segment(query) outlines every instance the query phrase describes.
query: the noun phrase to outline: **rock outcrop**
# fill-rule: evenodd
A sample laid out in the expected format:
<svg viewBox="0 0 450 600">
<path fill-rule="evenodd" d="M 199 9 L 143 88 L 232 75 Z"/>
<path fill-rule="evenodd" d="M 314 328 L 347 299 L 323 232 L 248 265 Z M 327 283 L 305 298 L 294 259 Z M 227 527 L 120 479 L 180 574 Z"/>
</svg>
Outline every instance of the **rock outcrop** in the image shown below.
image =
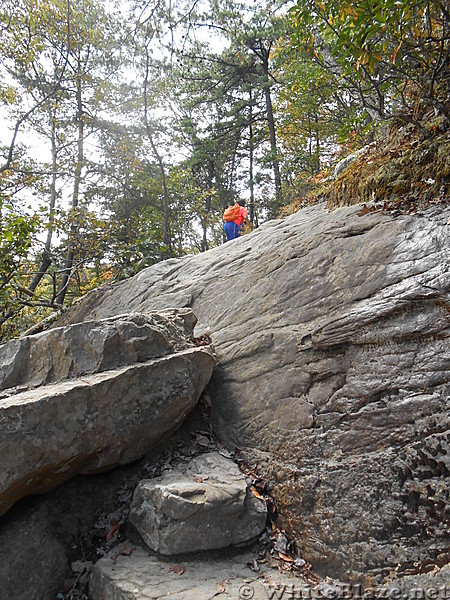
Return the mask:
<svg viewBox="0 0 450 600">
<path fill-rule="evenodd" d="M 72 327 L 66 327 L 50 330 L 42 334 L 15 339 L 0 347 L 0 391 L 0 397 L 10 395 L 14 392 L 101 372 L 158 358 L 192 347 L 191 335 L 196 321 L 192 311 L 186 310 L 163 314 L 141 315 L 118 315 L 106 320 L 85 322 Z"/>
<path fill-rule="evenodd" d="M 336 179 L 351 165 L 362 155 L 365 153 L 368 147 L 366 146 L 353 153 L 348 155 L 337 163 L 334 169 L 334 178 Z"/>
<path fill-rule="evenodd" d="M 217 598 L 234 600 L 240 599 L 266 600 L 273 597 L 300 598 L 311 598 L 311 588 L 299 579 L 295 579 L 262 564 L 257 572 L 251 570 L 247 564 L 254 565 L 255 555 L 249 553 L 227 558 L 203 560 L 196 558 L 190 558 L 182 563 L 163 561 L 157 557 L 149 555 L 144 549 L 126 544 L 96 563 L 90 585 L 90 596 L 92 600 L 157 600 L 165 598 L 176 600 L 210 600 Z"/>
<path fill-rule="evenodd" d="M 242 473 L 234 462 L 215 452 L 203 455 L 194 459 L 183 468 L 153 479 L 141 481 L 136 488 L 130 514 L 130 520 L 149 548 L 164 555 L 172 555 L 203 550 L 213 550 L 245 543 L 255 538 L 265 530 L 267 512 L 266 503 L 253 495 Z"/>
<path fill-rule="evenodd" d="M 136 460 L 178 428 L 187 414 L 192 410 L 210 377 L 215 360 L 209 347 L 196 347 L 190 338 L 195 320 L 190 309 L 165 314 L 131 315 L 73 325 L 13 341 L 0 347 L 0 380 L 2 389 L 0 396 L 0 514 L 8 510 L 14 502 L 26 495 L 47 492 L 78 473 L 94 473 Z"/>
<path fill-rule="evenodd" d="M 448 435 L 450 287 L 449 209 L 434 206 L 419 214 L 394 216 L 353 207 L 326 212 L 321 205 L 302 210 L 284 220 L 269 222 L 252 234 L 199 255 L 157 264 L 127 281 L 91 293 L 62 318 L 65 323 L 109 317 L 121 312 L 157 310 L 165 306 L 192 307 L 199 320 L 196 334 L 210 333 L 219 360 L 209 388 L 215 432 L 231 448 L 238 447 L 276 482 L 274 493 L 288 528 L 295 533 L 299 549 L 305 558 L 338 577 L 382 577 L 394 568 L 398 574 L 415 562 L 418 569 L 424 564 L 445 562 L 449 459 Z"/>
</svg>

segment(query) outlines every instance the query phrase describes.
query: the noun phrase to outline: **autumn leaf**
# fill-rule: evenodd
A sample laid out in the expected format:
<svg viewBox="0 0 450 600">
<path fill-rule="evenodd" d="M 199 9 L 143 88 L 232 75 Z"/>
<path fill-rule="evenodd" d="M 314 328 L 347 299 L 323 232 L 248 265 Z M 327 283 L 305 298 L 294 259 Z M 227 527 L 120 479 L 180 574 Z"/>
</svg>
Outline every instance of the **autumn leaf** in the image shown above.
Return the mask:
<svg viewBox="0 0 450 600">
<path fill-rule="evenodd" d="M 397 56 L 398 53 L 403 43 L 403 41 L 402 39 L 394 51 L 390 59 L 391 64 L 395 64 Z"/>
<path fill-rule="evenodd" d="M 251 485 L 250 490 L 255 497 L 261 500 L 264 500 L 263 496 L 262 496 L 253 485 L 252 487 Z"/>
<path fill-rule="evenodd" d="M 116 534 L 120 527 L 120 524 L 115 524 L 112 528 L 108 533 L 106 537 L 106 541 L 110 541 L 114 536 Z"/>
<path fill-rule="evenodd" d="M 122 555 L 129 556 L 131 555 L 132 551 L 131 547 L 127 545 L 128 546 L 125 546 L 121 552 Z"/>
<path fill-rule="evenodd" d="M 288 556 L 281 552 L 278 552 L 278 555 L 280 559 L 286 562 L 293 563 L 296 561 L 292 558 Z"/>
<path fill-rule="evenodd" d="M 186 571 L 186 565 L 179 564 L 175 564 L 170 568 L 168 572 L 173 572 L 180 576 Z"/>
<path fill-rule="evenodd" d="M 247 565 L 251 570 L 255 572 L 259 572 L 260 570 L 260 568 L 257 560 L 253 558 L 252 562 L 248 562 Z"/>
</svg>

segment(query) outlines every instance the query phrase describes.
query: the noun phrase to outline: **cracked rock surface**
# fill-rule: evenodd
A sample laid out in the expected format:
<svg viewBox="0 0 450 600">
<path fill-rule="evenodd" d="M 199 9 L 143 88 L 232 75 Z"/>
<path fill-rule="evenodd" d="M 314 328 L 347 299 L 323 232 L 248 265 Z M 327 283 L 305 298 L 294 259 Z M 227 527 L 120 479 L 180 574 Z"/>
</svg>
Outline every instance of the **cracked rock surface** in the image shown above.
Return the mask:
<svg viewBox="0 0 450 600">
<path fill-rule="evenodd" d="M 95 600 L 156 600 L 164 598 L 175 600 L 211 600 L 217 598 L 266 600 L 271 597 L 275 597 L 286 589 L 285 597 L 303 597 L 297 594 L 303 593 L 307 597 L 308 586 L 301 579 L 296 579 L 272 569 L 261 566 L 261 572 L 254 573 L 246 564 L 254 559 L 254 554 L 243 554 L 228 558 L 204 560 L 194 558 L 178 563 L 169 559 L 165 560 L 149 554 L 141 548 L 126 544 L 96 563 L 90 583 L 90 599 Z"/>
<path fill-rule="evenodd" d="M 375 211 L 359 216 L 360 206 L 326 212 L 321 205 L 307 208 L 283 220 L 266 223 L 254 233 L 203 254 L 160 263 L 119 284 L 96 290 L 64 315 L 62 323 L 114 316 L 119 312 L 154 310 L 165 306 L 191 307 L 198 318 L 197 333 L 210 333 L 218 360 L 209 388 L 214 429 L 221 441 L 246 453 L 275 484 L 274 493 L 286 526 L 295 536 L 301 554 L 331 576 L 382 578 L 395 568 L 399 574 L 415 565 L 446 562 L 449 473 L 448 401 L 450 388 L 449 326 L 450 322 L 450 208 L 430 207 L 419 214 L 392 216 Z"/>
<path fill-rule="evenodd" d="M 136 488 L 130 514 L 130 520 L 149 548 L 164 555 L 172 555 L 182 553 L 223 548 L 252 540 L 264 531 L 266 523 L 267 509 L 265 502 L 255 497 L 249 489 L 245 477 L 234 462 L 222 456 L 217 452 L 212 452 L 193 459 L 185 467 L 156 478 L 140 482 Z"/>
<path fill-rule="evenodd" d="M 163 315 L 129 315 L 68 326 L 10 342 L 0 348 L 0 380 L 3 384 L 0 393 L 0 515 L 4 513 L 18 500 L 27 495 L 47 492 L 78 473 L 87 474 L 101 471 L 139 459 L 180 426 L 186 416 L 194 407 L 211 375 L 215 360 L 209 347 L 196 348 L 190 337 L 195 319 L 190 309 Z"/>
</svg>

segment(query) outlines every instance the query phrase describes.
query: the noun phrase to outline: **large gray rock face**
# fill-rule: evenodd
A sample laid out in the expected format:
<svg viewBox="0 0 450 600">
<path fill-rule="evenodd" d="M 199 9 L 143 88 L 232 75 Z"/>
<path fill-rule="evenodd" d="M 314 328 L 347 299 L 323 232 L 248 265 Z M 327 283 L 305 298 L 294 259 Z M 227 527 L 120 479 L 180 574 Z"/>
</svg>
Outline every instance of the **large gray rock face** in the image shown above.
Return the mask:
<svg viewBox="0 0 450 600">
<path fill-rule="evenodd" d="M 358 216 L 359 206 L 329 212 L 318 206 L 301 211 L 284 220 L 268 223 L 252 234 L 197 256 L 160 263 L 119 284 L 92 293 L 64 316 L 65 322 L 83 321 L 89 315 L 99 319 L 122 312 L 157 309 L 163 306 L 191 306 L 199 319 L 197 332 L 210 331 L 219 363 L 210 385 L 214 428 L 223 442 L 240 448 L 258 462 L 262 471 L 276 481 L 275 496 L 305 558 L 340 577 L 368 572 L 377 577 L 395 567 L 400 572 L 413 562 L 442 561 L 446 544 L 445 508 L 448 503 L 448 436 L 450 285 L 449 209 L 434 207 L 418 215 L 391 216 L 376 212 Z"/>
<path fill-rule="evenodd" d="M 214 451 L 194 459 L 184 468 L 150 480 L 143 480 L 136 488 L 130 514 L 130 522 L 134 525 L 149 548 L 164 555 L 168 555 L 205 550 L 218 549 L 247 542 L 255 538 L 265 529 L 267 510 L 265 502 L 253 495 L 237 465 Z"/>
<path fill-rule="evenodd" d="M 196 348 L 189 337 L 195 320 L 190 310 L 163 315 L 133 315 L 65 327 L 6 344 L 0 348 L 0 378 L 4 388 L 0 395 L 0 515 L 22 496 L 49 491 L 77 473 L 93 473 L 136 460 L 178 428 L 195 405 L 211 375 L 215 360 L 210 348 Z"/>
</svg>

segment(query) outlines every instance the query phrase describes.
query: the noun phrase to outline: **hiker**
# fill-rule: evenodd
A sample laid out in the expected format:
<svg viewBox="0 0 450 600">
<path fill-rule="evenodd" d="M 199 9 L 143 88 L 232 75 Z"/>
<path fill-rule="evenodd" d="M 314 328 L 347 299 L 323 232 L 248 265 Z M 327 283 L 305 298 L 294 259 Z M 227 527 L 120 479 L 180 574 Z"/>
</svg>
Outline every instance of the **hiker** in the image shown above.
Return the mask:
<svg viewBox="0 0 450 600">
<path fill-rule="evenodd" d="M 227 209 L 224 213 L 224 230 L 228 241 L 238 238 L 243 225 L 250 225 L 250 222 L 248 218 L 248 212 L 245 206 L 245 201 L 240 199 L 241 200 L 236 201 L 234 206 Z M 229 218 L 227 215 L 227 210 L 230 214 Z"/>
</svg>

